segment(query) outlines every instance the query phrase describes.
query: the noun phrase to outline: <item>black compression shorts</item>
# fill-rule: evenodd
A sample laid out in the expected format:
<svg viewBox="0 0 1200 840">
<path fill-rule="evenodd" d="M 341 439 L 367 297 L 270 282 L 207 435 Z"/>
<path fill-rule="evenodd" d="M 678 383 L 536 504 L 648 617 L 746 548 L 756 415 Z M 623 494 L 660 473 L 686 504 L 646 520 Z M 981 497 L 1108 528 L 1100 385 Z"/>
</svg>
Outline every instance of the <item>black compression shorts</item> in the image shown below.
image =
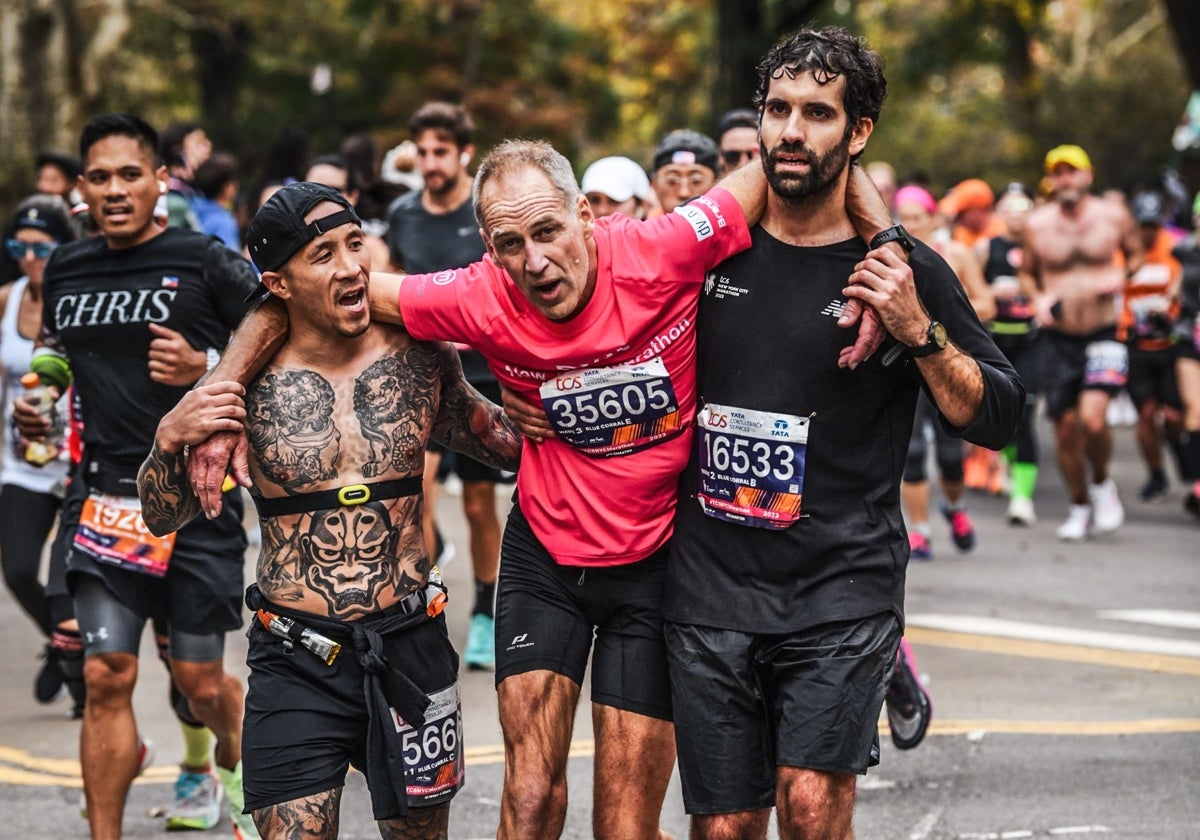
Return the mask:
<svg viewBox="0 0 1200 840">
<path fill-rule="evenodd" d="M 1130 351 L 1128 393 L 1135 406 L 1140 409 L 1145 403 L 1151 400 L 1157 401 L 1159 405 L 1177 409 L 1183 409 L 1177 387 L 1175 364 L 1178 354 L 1176 346 L 1161 350 L 1142 350 L 1131 347 Z"/>
<path fill-rule="evenodd" d="M 558 565 L 534 535 L 518 504 L 514 504 L 504 532 L 497 594 L 496 627 L 496 685 L 511 676 L 536 670 L 550 670 L 582 685 L 594 633 L 595 649 L 592 665 L 592 702 L 663 720 L 671 720 L 671 701 L 664 644 L 662 601 L 667 545 L 640 561 L 624 565 L 588 568 Z"/>
<path fill-rule="evenodd" d="M 675 731 L 685 808 L 688 814 L 715 814 L 772 807 L 775 803 L 776 767 L 789 766 L 826 772 L 861 774 L 879 761 L 878 721 L 902 632 L 898 619 L 890 612 L 865 618 L 827 624 L 785 635 L 764 635 L 668 622 L 666 628 L 675 715 Z"/>
</svg>

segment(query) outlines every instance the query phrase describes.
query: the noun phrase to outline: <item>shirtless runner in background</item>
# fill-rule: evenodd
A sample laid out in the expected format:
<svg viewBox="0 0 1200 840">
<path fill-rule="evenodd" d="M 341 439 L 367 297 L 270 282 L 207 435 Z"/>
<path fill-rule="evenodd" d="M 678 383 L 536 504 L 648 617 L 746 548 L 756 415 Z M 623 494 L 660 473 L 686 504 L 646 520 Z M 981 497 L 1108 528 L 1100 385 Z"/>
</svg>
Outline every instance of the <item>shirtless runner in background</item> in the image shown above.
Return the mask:
<svg viewBox="0 0 1200 840">
<path fill-rule="evenodd" d="M 1106 418 L 1109 400 L 1125 386 L 1128 374 L 1128 349 L 1116 339 L 1116 310 L 1113 297 L 1123 288 L 1127 274 L 1141 267 L 1142 248 L 1132 217 L 1124 206 L 1098 198 L 1089 192 L 1094 179 L 1090 159 L 1082 147 L 1066 145 L 1053 148 L 1045 158 L 1045 175 L 1053 190 L 1053 200 L 1031 214 L 1025 236 L 1022 274 L 1038 288 L 1037 317 L 1041 326 L 1043 382 L 1047 411 L 1054 424 L 1058 462 L 1072 502 L 1068 518 L 1057 530 L 1059 539 L 1073 541 L 1115 531 L 1124 522 L 1124 511 L 1108 472 L 1113 442 Z"/>
</svg>

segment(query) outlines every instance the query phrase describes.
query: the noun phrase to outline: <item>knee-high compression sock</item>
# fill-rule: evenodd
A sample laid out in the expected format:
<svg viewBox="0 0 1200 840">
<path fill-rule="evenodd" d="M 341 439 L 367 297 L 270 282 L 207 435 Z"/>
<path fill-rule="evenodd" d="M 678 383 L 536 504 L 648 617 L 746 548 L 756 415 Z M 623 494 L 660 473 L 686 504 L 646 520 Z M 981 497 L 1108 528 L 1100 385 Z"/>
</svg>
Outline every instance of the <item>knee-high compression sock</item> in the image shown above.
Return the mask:
<svg viewBox="0 0 1200 840">
<path fill-rule="evenodd" d="M 64 676 L 64 681 L 73 700 L 73 716 L 77 718 L 82 716 L 86 700 L 86 689 L 83 673 L 84 647 L 79 631 L 57 627 L 51 635 L 50 646 L 58 660 L 59 666 Z"/>
<path fill-rule="evenodd" d="M 484 583 L 476 579 L 475 582 L 475 603 L 473 608 L 472 615 L 481 614 L 494 619 L 494 610 L 496 582 Z"/>
<path fill-rule="evenodd" d="M 1038 474 L 1038 465 L 1024 462 L 1017 462 L 1012 464 L 1011 471 L 1011 497 L 1031 499 L 1035 488 Z"/>
</svg>

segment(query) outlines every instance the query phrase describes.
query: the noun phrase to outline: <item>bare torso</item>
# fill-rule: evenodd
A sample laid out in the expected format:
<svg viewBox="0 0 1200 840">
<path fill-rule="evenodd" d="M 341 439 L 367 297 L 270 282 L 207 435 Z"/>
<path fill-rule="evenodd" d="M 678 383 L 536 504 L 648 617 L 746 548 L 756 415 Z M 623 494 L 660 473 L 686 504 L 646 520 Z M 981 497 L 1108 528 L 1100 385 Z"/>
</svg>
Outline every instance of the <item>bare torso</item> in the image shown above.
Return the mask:
<svg viewBox="0 0 1200 840">
<path fill-rule="evenodd" d="M 442 363 L 436 346 L 417 342 L 400 331 L 374 328 L 369 349 L 331 371 L 291 357 L 286 346 L 247 390 L 251 472 L 256 496 L 277 497 L 423 475 L 424 451 L 440 404 Z M 421 531 L 422 496 L 418 494 L 357 505 L 262 519 L 262 552 L 256 571 L 257 585 L 268 600 L 301 611 L 348 620 L 388 608 L 426 583 L 431 564 Z"/>
<path fill-rule="evenodd" d="M 1041 290 L 1056 299 L 1062 305 L 1053 328 L 1070 335 L 1084 336 L 1115 323 L 1114 295 L 1124 285 L 1124 267 L 1116 258 L 1130 230 L 1129 214 L 1119 206 L 1089 194 L 1069 213 L 1054 201 L 1034 211 L 1029 220 L 1024 245 Z"/>
</svg>

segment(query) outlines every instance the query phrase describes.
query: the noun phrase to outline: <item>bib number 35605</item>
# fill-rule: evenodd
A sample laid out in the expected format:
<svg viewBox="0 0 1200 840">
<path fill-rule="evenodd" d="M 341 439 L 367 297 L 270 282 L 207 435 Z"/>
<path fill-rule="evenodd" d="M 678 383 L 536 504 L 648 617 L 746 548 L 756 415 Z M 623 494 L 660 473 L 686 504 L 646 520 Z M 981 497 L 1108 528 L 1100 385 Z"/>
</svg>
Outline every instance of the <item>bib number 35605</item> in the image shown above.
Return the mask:
<svg viewBox="0 0 1200 840">
<path fill-rule="evenodd" d="M 662 359 L 657 357 L 646 362 L 593 369 L 583 369 L 562 373 L 542 383 L 540 394 L 544 410 L 562 440 L 592 457 L 610 457 L 623 455 L 654 445 L 679 434 L 683 427 L 678 401 L 670 376 Z"/>
<path fill-rule="evenodd" d="M 726 406 L 709 403 L 699 413 L 697 419 L 699 458 L 699 501 L 707 516 L 745 526 L 781 530 L 793 525 L 800 518 L 809 418 Z"/>
</svg>

